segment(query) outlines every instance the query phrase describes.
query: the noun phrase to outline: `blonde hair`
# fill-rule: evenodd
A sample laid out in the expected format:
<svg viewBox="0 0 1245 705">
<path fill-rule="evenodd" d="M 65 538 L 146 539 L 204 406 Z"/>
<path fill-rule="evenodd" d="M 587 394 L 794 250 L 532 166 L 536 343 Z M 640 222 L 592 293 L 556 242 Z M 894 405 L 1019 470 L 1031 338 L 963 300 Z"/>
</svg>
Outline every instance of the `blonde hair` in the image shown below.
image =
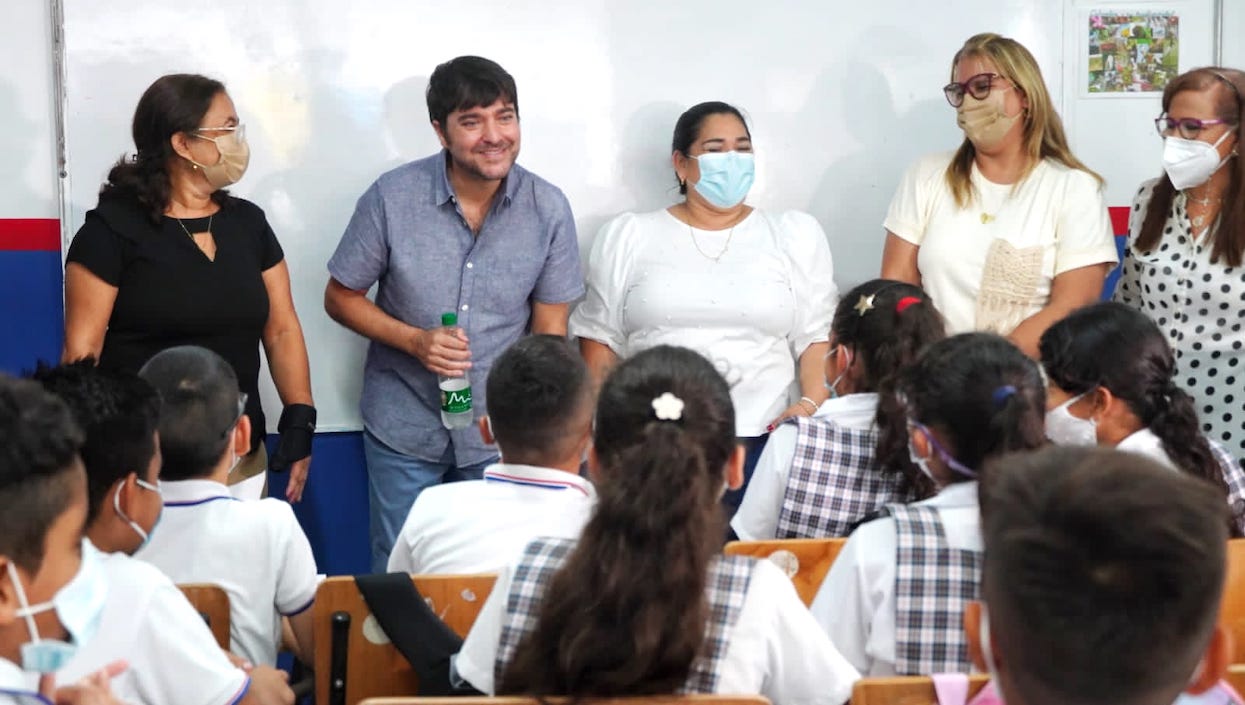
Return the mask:
<svg viewBox="0 0 1245 705">
<path fill-rule="evenodd" d="M 1021 180 L 1043 159 L 1049 158 L 1070 168 L 1087 172 L 1102 184 L 1102 177 L 1087 167 L 1073 155 L 1068 145 L 1061 119 L 1055 111 L 1039 67 L 1031 53 L 1016 40 L 993 33 L 982 33 L 969 38 L 955 55 L 951 65 L 951 80 L 955 81 L 955 69 L 961 60 L 973 57 L 989 59 L 996 67 L 1002 77 L 1010 80 L 1029 102 L 1023 116 L 1024 139 L 1022 148 L 1029 159 Z M 966 137 L 946 169 L 945 178 L 958 207 L 967 208 L 976 195 L 970 176 L 976 149 Z"/>
</svg>

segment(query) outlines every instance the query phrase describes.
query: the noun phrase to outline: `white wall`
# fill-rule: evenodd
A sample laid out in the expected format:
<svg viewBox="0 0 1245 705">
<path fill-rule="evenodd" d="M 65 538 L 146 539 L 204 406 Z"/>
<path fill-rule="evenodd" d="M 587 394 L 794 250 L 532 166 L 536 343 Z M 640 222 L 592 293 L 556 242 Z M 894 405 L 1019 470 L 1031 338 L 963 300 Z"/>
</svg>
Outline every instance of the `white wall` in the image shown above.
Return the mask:
<svg viewBox="0 0 1245 705">
<path fill-rule="evenodd" d="M 1224 66 L 1245 70 L 1245 24 L 1245 0 L 1222 0 L 1223 8 L 1222 36 L 1223 40 L 1222 51 L 1222 62 Z"/>
<path fill-rule="evenodd" d="M 51 43 L 51 23 L 48 0 L 4 0 L 5 16 L 0 25 L 0 47 L 4 47 L 3 59 L 0 63 L 0 152 L 4 165 L 0 173 L 0 218 L 58 218 L 58 201 L 54 131 L 53 69 Z"/>
</svg>

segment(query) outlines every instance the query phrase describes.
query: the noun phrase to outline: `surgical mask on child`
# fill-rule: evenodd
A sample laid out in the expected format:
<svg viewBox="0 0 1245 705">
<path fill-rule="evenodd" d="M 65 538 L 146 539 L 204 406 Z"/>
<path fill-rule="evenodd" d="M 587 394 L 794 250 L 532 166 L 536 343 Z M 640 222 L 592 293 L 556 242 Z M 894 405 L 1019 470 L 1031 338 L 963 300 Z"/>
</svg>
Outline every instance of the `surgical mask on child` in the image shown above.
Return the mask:
<svg viewBox="0 0 1245 705">
<path fill-rule="evenodd" d="M 726 152 L 708 152 L 692 158 L 698 161 L 700 173 L 699 180 L 692 185 L 698 193 L 713 205 L 719 208 L 732 208 L 744 200 L 754 182 L 755 170 L 754 155 L 750 153 L 731 151 Z"/>
<path fill-rule="evenodd" d="M 829 392 L 832 398 L 836 398 L 840 396 L 836 386 L 842 381 L 852 363 L 852 352 L 850 348 L 845 348 L 848 360 L 847 364 L 843 367 L 832 381 L 823 382 L 824 386 Z M 841 346 L 837 345 L 823 357 L 823 361 L 828 359 L 835 354 Z"/>
<path fill-rule="evenodd" d="M 1090 392 L 1085 392 L 1064 402 L 1046 413 L 1045 420 L 1045 434 L 1048 439 L 1057 445 L 1064 446 L 1078 446 L 1087 447 L 1097 445 L 1097 437 L 1096 422 L 1092 419 L 1081 419 L 1071 414 L 1069 410 L 1070 406 L 1086 396 Z"/>
<path fill-rule="evenodd" d="M 967 94 L 957 112 L 957 123 L 971 143 L 979 149 L 992 149 L 1002 141 L 1021 115 L 1009 116 L 1004 113 L 1002 93 L 996 89 L 986 100 L 978 100 Z"/>
<path fill-rule="evenodd" d="M 15 587 L 20 607 L 15 614 L 25 620 L 31 640 L 20 647 L 22 668 L 28 672 L 49 673 L 62 669 L 72 658 L 80 646 L 90 640 L 97 629 L 104 606 L 107 588 L 98 552 L 85 537 L 82 541 L 82 559 L 77 573 L 53 597 L 51 601 L 30 606 L 15 566 L 11 560 L 7 565 L 9 577 Z M 70 641 L 40 639 L 34 618 L 36 614 L 54 610 L 61 624 L 69 634 Z"/>
<path fill-rule="evenodd" d="M 146 546 L 159 523 L 162 517 L 163 509 L 163 499 L 161 503 L 161 508 L 150 530 L 145 530 L 121 509 L 119 499 L 121 489 L 119 485 L 117 491 L 114 495 L 114 510 L 142 540 L 139 549 Z M 136 478 L 136 483 L 138 487 L 155 492 L 162 497 L 162 492 L 159 486 Z"/>
<path fill-rule="evenodd" d="M 910 422 L 910 427 L 924 433 L 931 451 L 931 455 L 937 455 L 943 463 L 952 471 L 970 479 L 974 479 L 978 476 L 975 471 L 961 463 L 946 452 L 934 438 L 931 432 L 924 425 L 914 422 Z M 937 479 L 930 465 L 930 457 L 921 457 L 917 451 L 910 431 L 908 442 L 909 458 L 939 489 L 945 484 Z"/>
<path fill-rule="evenodd" d="M 1217 148 L 1232 132 L 1228 131 L 1212 144 L 1197 140 L 1192 140 L 1173 135 L 1164 138 L 1164 146 L 1162 158 L 1163 167 L 1174 187 L 1181 190 L 1197 187 L 1207 182 L 1235 153 L 1231 153 L 1221 160 Z"/>
</svg>

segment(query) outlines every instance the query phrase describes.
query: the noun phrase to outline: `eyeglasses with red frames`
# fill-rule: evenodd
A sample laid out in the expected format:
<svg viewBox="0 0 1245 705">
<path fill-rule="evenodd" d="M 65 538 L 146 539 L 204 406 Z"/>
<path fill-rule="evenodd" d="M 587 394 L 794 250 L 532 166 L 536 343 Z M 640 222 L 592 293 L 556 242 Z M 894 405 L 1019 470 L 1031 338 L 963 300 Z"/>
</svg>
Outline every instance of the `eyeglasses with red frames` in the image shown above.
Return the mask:
<svg viewBox="0 0 1245 705">
<path fill-rule="evenodd" d="M 1162 113 L 1154 122 L 1157 131 L 1160 136 L 1165 136 L 1174 131 L 1181 137 L 1185 139 L 1197 139 L 1202 131 L 1208 127 L 1221 124 L 1235 124 L 1230 121 L 1221 119 L 1202 120 L 1194 118 L 1173 118 Z"/>
<path fill-rule="evenodd" d="M 988 97 L 993 87 L 993 81 L 997 79 L 1008 80 L 997 74 L 993 73 L 982 73 L 973 76 L 963 82 L 952 82 L 943 87 L 944 94 L 948 102 L 952 107 L 957 108 L 963 104 L 965 94 L 971 95 L 975 100 L 983 100 Z M 1006 90 L 1012 86 L 1000 87 L 1000 90 Z"/>
</svg>

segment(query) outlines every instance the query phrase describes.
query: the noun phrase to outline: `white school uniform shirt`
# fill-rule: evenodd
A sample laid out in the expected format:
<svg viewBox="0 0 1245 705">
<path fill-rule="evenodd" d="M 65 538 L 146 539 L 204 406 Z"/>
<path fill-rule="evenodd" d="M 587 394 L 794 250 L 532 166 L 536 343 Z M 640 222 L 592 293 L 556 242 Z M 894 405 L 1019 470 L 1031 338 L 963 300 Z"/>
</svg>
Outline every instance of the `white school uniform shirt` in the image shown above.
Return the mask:
<svg viewBox="0 0 1245 705">
<path fill-rule="evenodd" d="M 761 694 L 780 705 L 840 705 L 849 699 L 852 685 L 861 676 L 839 653 L 818 627 L 797 595 L 791 582 L 781 570 L 768 561 L 756 561 L 745 598 L 718 671 L 717 694 Z M 494 669 L 514 568 L 513 562 L 500 572 L 494 588 L 455 659 L 454 668 L 459 675 L 485 694 L 495 694 Z"/>
<path fill-rule="evenodd" d="M 747 541 L 776 539 L 778 522 L 798 439 L 798 428 L 793 424 L 781 424 L 771 433 L 750 480 L 741 505 L 730 523 L 739 539 Z M 814 414 L 814 418 L 830 418 L 844 427 L 866 431 L 874 425 L 878 398 L 876 393 L 857 393 L 826 400 Z"/>
<path fill-rule="evenodd" d="M 274 665 L 281 638 L 281 617 L 295 615 L 311 607 L 318 584 L 314 558 L 308 541 L 289 504 L 274 498 L 251 501 L 236 500 L 224 484 L 208 480 L 162 481 L 164 508 L 161 523 L 146 546 L 136 552 L 135 557 L 153 564 L 177 583 L 212 583 L 221 586 L 229 595 L 231 606 L 231 651 L 254 664 Z"/>
<path fill-rule="evenodd" d="M 596 493 L 591 483 L 583 478 L 561 470 L 517 464 L 497 463 L 484 470 L 483 480 L 455 482 L 431 487 L 420 493 L 398 535 L 387 566 L 387 571 L 417 574 L 460 574 L 496 572 L 510 564 L 529 542 L 537 537 L 577 538 L 595 507 Z"/>
<path fill-rule="evenodd" d="M 1157 461 L 1173 471 L 1179 471 L 1178 467 L 1170 458 L 1163 448 L 1161 439 L 1148 428 L 1143 428 L 1126 437 L 1115 446 L 1116 450 L 1125 451 L 1140 454 Z"/>
<path fill-rule="evenodd" d="M 948 335 L 982 329 L 1005 335 L 1048 304 L 1052 282 L 1057 275 L 1085 266 L 1119 261 L 1112 228 L 1099 182 L 1086 171 L 1069 168 L 1051 159 L 1043 159 L 1018 185 L 996 184 L 984 179 L 974 162 L 969 176 L 979 197 L 967 208 L 958 207 L 944 176 L 954 152 L 942 152 L 922 157 L 907 170 L 889 206 L 884 228 L 919 248 L 917 262 L 922 285 L 946 320 Z"/>
<path fill-rule="evenodd" d="M 111 691 L 118 700 L 134 705 L 231 705 L 242 699 L 250 684 L 249 676 L 231 663 L 219 646 L 201 616 L 169 578 L 152 565 L 121 553 L 102 554 L 101 566 L 108 584 L 108 595 L 96 634 L 90 641 L 82 645 L 66 667 L 57 673 L 57 683 L 72 683 L 100 670 L 117 659 L 126 659 L 129 668 L 110 680 Z"/>
<path fill-rule="evenodd" d="M 569 321 L 570 335 L 603 343 L 622 359 L 662 344 L 687 347 L 709 358 L 730 384 L 738 437 L 764 436 L 767 425 L 798 398 L 797 360 L 809 345 L 826 341 L 838 298 L 830 249 L 823 229 L 811 215 L 796 211 L 771 214 L 757 208 L 730 230 L 712 231 L 693 229 L 663 209 L 643 214 L 624 213 L 606 224 L 597 235 L 589 257 L 586 298 L 574 310 Z"/>
<path fill-rule="evenodd" d="M 897 533 L 893 517 L 883 517 L 859 527 L 851 536 L 831 567 L 811 607 L 814 616 L 846 659 L 866 677 L 895 676 L 896 573 Z M 969 481 L 948 485 L 937 495 L 914 505 L 936 507 L 949 544 L 954 549 L 982 551 L 977 482 Z"/>
<path fill-rule="evenodd" d="M 0 657 L 0 705 L 52 705 L 38 694 L 38 674 L 29 673 L 21 669 L 18 665 Z"/>
</svg>

